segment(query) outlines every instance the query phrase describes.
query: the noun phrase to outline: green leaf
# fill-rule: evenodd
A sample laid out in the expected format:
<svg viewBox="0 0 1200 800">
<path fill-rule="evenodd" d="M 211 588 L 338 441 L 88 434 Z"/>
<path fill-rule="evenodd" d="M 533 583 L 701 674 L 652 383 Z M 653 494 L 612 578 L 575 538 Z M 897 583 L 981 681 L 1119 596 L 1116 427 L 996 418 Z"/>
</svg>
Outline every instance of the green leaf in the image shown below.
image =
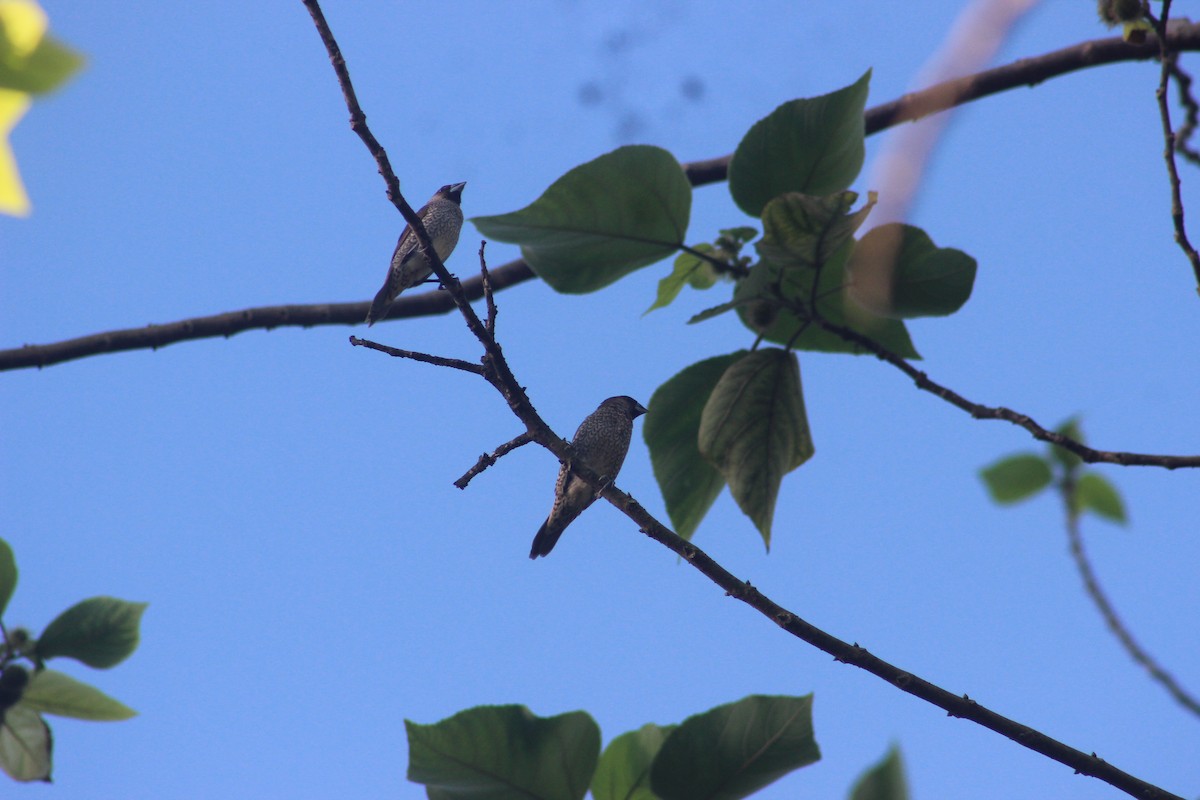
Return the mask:
<svg viewBox="0 0 1200 800">
<path fill-rule="evenodd" d="M 668 736 L 653 764 L 650 781 L 654 792 L 665 800 L 736 800 L 750 795 L 796 769 L 816 762 L 821 757 L 813 733 L 811 714 L 812 695 L 801 697 L 752 695 L 740 701 L 720 706 L 686 720 Z"/>
<path fill-rule="evenodd" d="M 18 578 L 18 573 L 13 552 L 9 544 L 4 540 L 0 538 L 0 617 L 4 613 L 16 587 Z"/>
<path fill-rule="evenodd" d="M 474 707 L 432 725 L 422 725 L 406 720 L 410 757 L 407 779 L 425 785 L 430 798 L 470 798 L 474 800 L 503 800 L 514 797 L 533 797 L 551 800 L 578 800 L 584 797 L 596 768 L 600 747 L 600 730 L 592 718 L 582 710 L 548 718 L 537 717 L 522 705 Z"/>
<path fill-rule="evenodd" d="M 873 315 L 851 303 L 845 296 L 845 262 L 852 244 L 847 241 L 816 274 L 810 270 L 785 269 L 772 262 L 763 261 L 753 267 L 749 276 L 737 284 L 734 304 L 744 325 L 756 333 L 761 333 L 766 340 L 801 350 L 858 354 L 870 353 L 867 349 L 823 328 L 811 320 L 808 314 L 802 316 L 774 299 L 781 296 L 800 308 L 809 309 L 812 298 L 816 298 L 817 308 L 823 319 L 833 324 L 848 328 L 870 339 L 901 358 L 920 359 L 903 322 Z M 814 289 L 813 282 L 815 274 L 819 278 Z"/>
<path fill-rule="evenodd" d="M 38 781 L 50 782 L 52 741 L 49 727 L 37 713 L 23 704 L 19 704 L 4 711 L 3 721 L 0 725 L 0 766 L 12 779 L 23 782 Z"/>
<path fill-rule="evenodd" d="M 645 313 L 668 305 L 675 300 L 685 284 L 697 289 L 707 289 L 714 285 L 719 276 L 711 263 L 691 253 L 685 252 L 676 257 L 672 273 L 659 281 L 656 301 Z M 701 244 L 692 249 L 705 253 L 713 253 L 715 248 L 708 244 Z"/>
<path fill-rule="evenodd" d="M 856 782 L 850 794 L 850 800 L 908 800 L 909 795 L 901 753 L 898 747 L 892 746 L 881 761 L 869 768 Z"/>
<path fill-rule="evenodd" d="M 119 721 L 135 717 L 137 712 L 93 687 L 55 670 L 46 669 L 35 673 L 22 698 L 22 704 L 38 712 L 79 719 L 98 721 Z"/>
<path fill-rule="evenodd" d="M 729 366 L 716 384 L 703 409 L 698 435 L 699 451 L 717 467 L 729 485 L 733 496 L 744 513 L 752 519 L 769 549 L 773 513 L 783 476 L 812 457 L 814 448 L 804 406 L 798 361 L 795 354 L 781 349 L 771 348 L 748 353 Z"/>
<path fill-rule="evenodd" d="M 811 195 L 827 195 L 847 189 L 858 175 L 864 160 L 864 111 L 871 73 L 869 69 L 856 83 L 820 97 L 793 100 L 783 104 L 766 117 L 753 125 L 739 144 L 731 160 L 728 171 L 730 191 L 737 205 L 750 216 L 759 217 L 769 200 L 788 192 L 800 192 Z"/>
<path fill-rule="evenodd" d="M 891 223 L 872 229 L 855 246 L 847 267 L 851 280 L 851 296 L 865 308 L 876 314 L 901 318 L 950 315 L 960 309 L 971 294 L 977 269 L 976 260 L 958 249 L 937 247 L 922 229 L 901 223 Z"/>
<path fill-rule="evenodd" d="M 82 66 L 84 58 L 46 32 L 47 22 L 46 15 L 35 2 L 7 2 L 0 4 L 0 88 L 31 94 L 42 94 L 57 87 Z"/>
<path fill-rule="evenodd" d="M 1019 454 L 1004 458 L 981 470 L 980 474 L 993 500 L 1001 504 L 1009 504 L 1024 500 L 1036 494 L 1051 484 L 1052 478 L 1050 466 L 1044 458 L 1035 454 Z"/>
<path fill-rule="evenodd" d="M 1115 486 L 1099 473 L 1087 472 L 1079 478 L 1076 488 L 1077 503 L 1081 510 L 1089 510 L 1101 517 L 1123 525 L 1128 522 L 1124 504 Z"/>
<path fill-rule="evenodd" d="M 846 191 L 820 197 L 794 193 L 782 195 L 769 202 L 763 212 L 764 236 L 757 246 L 760 255 L 784 267 L 802 267 L 819 269 L 829 262 L 862 224 L 877 200 L 877 194 L 870 191 L 868 202 L 858 212 L 848 213 L 858 197 L 856 192 Z"/>
<path fill-rule="evenodd" d="M 696 314 L 689 319 L 687 324 L 694 324 L 705 321 L 747 304 L 755 302 L 755 298 L 748 297 L 738 300 L 732 300 L 704 310 Z"/>
<path fill-rule="evenodd" d="M 522 245 L 522 253 L 532 270 L 560 293 L 585 293 L 595 291 L 638 269 L 668 257 L 682 245 L 689 224 L 692 190 L 679 163 L 668 151 L 647 145 L 625 146 L 567 172 L 526 209 L 502 215 L 474 217 L 472 221 L 486 237 Z"/>
<path fill-rule="evenodd" d="M 1084 463 L 1080 457 L 1071 451 L 1056 445 L 1050 445 L 1050 455 L 1067 471 L 1071 472 Z M 1082 444 L 1086 442 L 1079 417 L 1071 417 L 1056 428 L 1056 432 Z"/>
<path fill-rule="evenodd" d="M 710 358 L 687 367 L 660 386 L 651 398 L 643 429 L 644 439 L 649 449 L 654 472 L 675 532 L 686 539 L 690 538 L 725 485 L 725 481 L 720 472 L 701 456 L 698 443 L 702 414 L 712 391 L 728 368 L 747 354 L 744 350 L 732 354 Z"/>
<path fill-rule="evenodd" d="M 613 740 L 601 755 L 591 788 L 594 800 L 660 800 L 650 789 L 650 768 L 666 737 L 679 726 L 675 725 L 662 726 L 648 724 L 637 730 L 625 733 Z"/>
<path fill-rule="evenodd" d="M 138 644 L 140 619 L 148 604 L 129 602 L 109 597 L 95 597 L 80 602 L 65 611 L 50 623 L 37 641 L 36 652 L 39 658 L 70 657 L 96 668 L 109 668 L 121 662 L 135 650 Z"/>
</svg>

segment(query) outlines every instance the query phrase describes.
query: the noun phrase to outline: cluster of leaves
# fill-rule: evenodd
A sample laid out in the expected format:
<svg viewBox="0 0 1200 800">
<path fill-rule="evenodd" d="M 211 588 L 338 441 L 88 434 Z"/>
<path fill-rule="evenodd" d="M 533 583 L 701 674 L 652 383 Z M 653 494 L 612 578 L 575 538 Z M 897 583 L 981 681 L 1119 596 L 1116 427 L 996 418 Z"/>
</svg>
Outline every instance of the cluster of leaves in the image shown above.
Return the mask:
<svg viewBox="0 0 1200 800">
<path fill-rule="evenodd" d="M 601 731 L 591 716 L 582 710 L 544 719 L 533 715 L 525 706 L 483 706 L 469 709 L 429 726 L 406 721 L 410 755 L 408 779 L 425 785 L 430 798 L 536 797 L 545 800 L 580 800 L 590 790 L 595 800 L 670 800 L 702 797 L 729 800 L 746 797 L 796 769 L 816 762 L 820 757 L 811 719 L 812 696 L 797 697 L 756 695 L 700 713 L 675 726 L 649 724 L 614 738 L 601 753 Z M 899 753 L 895 749 L 863 775 L 850 795 L 851 800 L 904 800 L 907 795 Z"/>
<path fill-rule="evenodd" d="M 47 18 L 40 6 L 32 0 L 6 0 L 0 3 L 0 138 L 6 136 L 28 109 L 33 95 L 40 95 L 54 90 L 82 66 L 83 60 L 76 52 L 47 33 Z M 0 139 L 0 212 L 23 215 L 29 212 L 30 204 L 17 172 L 14 159 L 6 139 Z"/>
<path fill-rule="evenodd" d="M 1030 499 L 1052 485 L 1058 490 L 1070 515 L 1077 518 L 1087 511 L 1115 523 L 1126 524 L 1127 516 L 1123 501 L 1113 484 L 1095 470 L 1083 468 L 1083 462 L 1076 454 L 1052 444 L 1046 453 L 1022 452 L 1007 456 L 982 469 L 980 475 L 994 501 L 1000 504 L 1011 504 Z M 1058 427 L 1057 432 L 1080 443 L 1086 442 L 1078 418 L 1071 418 Z"/>
<path fill-rule="evenodd" d="M 865 348 L 837 332 L 849 330 L 904 358 L 919 358 L 903 319 L 952 314 L 971 294 L 977 263 L 962 251 L 937 247 L 922 229 L 903 224 L 885 224 L 854 238 L 876 201 L 874 192 L 855 210 L 860 195 L 847 189 L 859 175 L 864 159 L 864 113 L 870 72 L 851 85 L 826 95 L 787 102 L 749 129 L 730 161 L 728 186 L 737 208 L 761 221 L 763 236 L 755 243 L 756 259 L 741 253 L 758 231 L 745 226 L 722 230 L 713 244 L 685 245 L 693 190 L 677 160 L 669 152 L 653 146 L 625 146 L 569 171 L 524 210 L 472 220 L 486 237 L 520 244 L 528 265 L 555 290 L 568 293 L 594 292 L 641 268 L 679 253 L 650 310 L 670 305 L 686 285 L 705 291 L 724 281 L 733 283 L 730 299 L 691 318 L 694 324 L 733 310 L 753 335 L 753 347 L 693 364 L 663 384 L 652 396 L 644 432 L 667 509 L 678 534 L 690 538 L 725 484 L 769 547 L 774 508 L 782 478 L 814 455 L 795 350 L 858 354 Z M 780 347 L 758 348 L 764 340 Z"/>
<path fill-rule="evenodd" d="M 52 736 L 42 714 L 101 721 L 125 720 L 137 713 L 93 687 L 45 666 L 45 662 L 56 657 L 72 658 L 96 669 L 107 669 L 123 661 L 138 647 L 140 620 L 146 603 L 132 603 L 108 597 L 95 597 L 79 602 L 57 616 L 36 639 L 24 628 L 9 628 L 0 623 L 3 641 L 0 653 L 0 768 L 17 781 L 49 781 L 52 764 Z M 17 584 L 17 570 L 12 549 L 0 538 L 0 617 L 6 608 Z"/>
</svg>

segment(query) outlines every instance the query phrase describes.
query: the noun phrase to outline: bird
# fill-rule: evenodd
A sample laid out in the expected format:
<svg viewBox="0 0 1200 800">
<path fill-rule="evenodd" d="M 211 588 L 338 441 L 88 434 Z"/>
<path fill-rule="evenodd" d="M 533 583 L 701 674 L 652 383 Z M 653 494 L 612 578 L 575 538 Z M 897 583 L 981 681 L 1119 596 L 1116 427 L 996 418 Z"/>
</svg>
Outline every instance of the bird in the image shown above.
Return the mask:
<svg viewBox="0 0 1200 800">
<path fill-rule="evenodd" d="M 432 272 L 432 266 L 421 254 L 418 240 L 410 225 L 406 226 L 399 239 L 391 260 L 384 283 L 372 302 L 366 321 L 369 327 L 384 318 L 396 298 L 402 291 L 425 281 Z M 428 202 L 417 211 L 439 258 L 444 263 L 455 249 L 463 222 L 461 195 L 466 182 L 443 185 L 437 190 Z"/>
<path fill-rule="evenodd" d="M 572 461 L 564 462 L 558 474 L 552 510 L 534 538 L 530 554 L 531 560 L 549 554 L 567 526 L 594 502 L 600 492 L 577 475 L 572 466 L 578 463 L 608 483 L 614 480 L 622 465 L 630 444 L 634 419 L 648 412 L 646 408 L 629 396 L 615 396 L 605 400 L 581 423 L 571 443 Z"/>
</svg>

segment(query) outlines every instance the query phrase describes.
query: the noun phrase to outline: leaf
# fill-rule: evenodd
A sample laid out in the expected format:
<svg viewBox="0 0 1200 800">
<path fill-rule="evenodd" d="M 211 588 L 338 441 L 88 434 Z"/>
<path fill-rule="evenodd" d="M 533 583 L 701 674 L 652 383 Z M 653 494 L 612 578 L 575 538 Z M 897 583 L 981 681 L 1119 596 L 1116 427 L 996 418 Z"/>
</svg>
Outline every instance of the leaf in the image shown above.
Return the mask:
<svg viewBox="0 0 1200 800">
<path fill-rule="evenodd" d="M 46 15 L 36 3 L 25 0 L 9 0 L 0 4 L 0 87 L 24 93 L 37 94 L 48 92 L 60 85 L 83 65 L 83 58 L 69 47 L 46 33 L 47 25 Z"/>
<path fill-rule="evenodd" d="M 656 301 L 645 313 L 668 305 L 675 300 L 685 284 L 698 289 L 712 288 L 719 276 L 711 263 L 691 253 L 685 252 L 677 256 L 671 273 L 659 281 Z M 713 245 L 701 244 L 693 248 L 699 252 L 710 253 L 714 251 Z"/>
<path fill-rule="evenodd" d="M 18 573 L 13 552 L 9 544 L 4 540 L 0 538 L 0 617 L 4 613 L 16 587 L 18 579 Z"/>
<path fill-rule="evenodd" d="M 650 145 L 625 146 L 573 169 L 554 182 L 538 199 L 522 210 L 502 215 L 473 217 L 472 221 L 485 236 L 501 241 L 521 244 L 523 256 L 534 272 L 559 293 L 585 293 L 595 291 L 640 268 L 668 257 L 682 245 L 689 223 L 692 189 L 677 160 L 667 151 Z"/>
<path fill-rule="evenodd" d="M 858 81 L 847 87 L 819 97 L 793 100 L 779 106 L 768 116 L 754 124 L 740 142 L 731 160 L 728 171 L 730 191 L 738 207 L 750 216 L 760 217 L 769 200 L 788 192 L 800 192 L 811 195 L 827 195 L 847 189 L 858 175 L 864 160 L 864 111 L 871 73 L 869 69 Z"/>
<path fill-rule="evenodd" d="M 65 611 L 50 623 L 37 641 L 36 652 L 39 658 L 70 657 L 96 668 L 109 668 L 121 662 L 135 650 L 138 644 L 140 619 L 148 604 L 129 602 L 109 597 L 95 597 L 80 602 Z"/>
<path fill-rule="evenodd" d="M 1001 504 L 1011 504 L 1027 499 L 1050 485 L 1052 478 L 1050 466 L 1044 458 L 1035 454 L 1020 454 L 1004 458 L 981 470 L 980 474 L 993 500 Z"/>
<path fill-rule="evenodd" d="M 55 670 L 46 669 L 35 673 L 22 698 L 22 704 L 38 712 L 79 719 L 98 721 L 119 721 L 135 717 L 137 712 L 93 687 Z"/>
<path fill-rule="evenodd" d="M 854 192 L 847 191 L 819 197 L 795 193 L 784 194 L 769 202 L 763 212 L 764 236 L 757 246 L 760 255 L 784 267 L 822 268 L 852 236 L 865 220 L 878 196 L 872 191 L 867 202 L 858 212 L 848 213 L 859 196 Z"/>
<path fill-rule="evenodd" d="M 666 737 L 679 726 L 675 725 L 660 726 L 653 724 L 648 724 L 635 731 L 628 732 L 614 739 L 601 755 L 591 788 L 594 800 L 659 800 L 650 788 L 650 768 Z"/>
<path fill-rule="evenodd" d="M 872 229 L 859 240 L 849 260 L 847 271 L 851 279 L 851 296 L 865 308 L 877 315 L 901 318 L 948 315 L 958 311 L 971 295 L 977 270 L 976 260 L 958 249 L 937 247 L 921 228 L 900 223 L 891 223 Z"/>
<path fill-rule="evenodd" d="M 739 507 L 755 524 L 769 549 L 773 513 L 783 476 L 812 457 L 814 448 L 803 402 L 798 361 L 795 354 L 781 349 L 771 348 L 748 353 L 729 366 L 716 384 L 703 409 L 698 435 L 699 450 L 724 476 Z"/>
<path fill-rule="evenodd" d="M 732 300 L 704 310 L 694 315 L 688 320 L 687 324 L 695 324 L 715 317 L 746 304 L 754 302 L 754 298 L 745 298 L 740 300 Z"/>
<path fill-rule="evenodd" d="M 806 316 L 802 317 L 775 299 L 754 304 L 755 296 L 768 298 L 781 295 L 802 308 L 809 308 L 813 297 L 817 298 L 817 308 L 823 319 L 832 324 L 848 328 L 870 339 L 899 357 L 913 359 L 920 358 L 902 321 L 875 316 L 851 304 L 845 297 L 845 261 L 852 245 L 847 241 L 816 274 L 809 270 L 784 269 L 772 262 L 763 261 L 753 267 L 749 276 L 738 283 L 734 296 L 743 324 L 756 333 L 761 333 L 766 340 L 801 350 L 858 354 L 871 352 L 864 347 L 823 328 Z M 819 277 L 814 290 L 814 273 Z"/>
<path fill-rule="evenodd" d="M 744 350 L 732 354 L 710 358 L 687 367 L 660 386 L 651 397 L 643 429 L 643 437 L 649 449 L 654 473 L 675 532 L 689 540 L 724 486 L 725 481 L 720 472 L 700 455 L 698 440 L 703 410 L 713 390 L 728 367 L 746 355 Z"/>
<path fill-rule="evenodd" d="M 1125 526 L 1128 521 L 1123 501 L 1114 485 L 1097 472 L 1087 472 L 1079 478 L 1076 488 L 1076 499 L 1080 510 L 1089 510 L 1101 517 Z"/>
<path fill-rule="evenodd" d="M 29 199 L 22 184 L 14 155 L 8 140 L 9 134 L 27 110 L 30 104 L 29 96 L 23 93 L 0 89 L 0 212 L 16 216 L 28 216 L 31 207 Z"/>
<path fill-rule="evenodd" d="M 665 741 L 651 769 L 651 784 L 655 793 L 665 800 L 733 800 L 746 797 L 796 769 L 816 762 L 821 756 L 813 734 L 811 714 L 812 695 L 801 697 L 752 695 L 734 703 L 723 705 L 687 719 Z"/>
<path fill-rule="evenodd" d="M 548 718 L 537 717 L 522 705 L 474 707 L 432 725 L 422 725 L 406 720 L 410 757 L 407 779 L 425 785 L 430 798 L 469 798 L 483 800 L 529 796 L 551 800 L 577 800 L 584 797 L 595 771 L 600 749 L 600 730 L 592 718 L 582 710 Z"/>
<path fill-rule="evenodd" d="M 23 704 L 19 704 L 4 711 L 2 725 L 0 725 L 0 768 L 15 780 L 24 782 L 39 781 L 50 782 L 52 741 L 49 727 L 37 713 Z"/>
<path fill-rule="evenodd" d="M 850 800 L 908 800 L 909 794 L 901 754 L 898 747 L 892 746 L 883 759 L 868 769 L 856 782 L 850 794 Z"/>
<path fill-rule="evenodd" d="M 1075 453 L 1057 445 L 1051 445 L 1049 449 L 1052 457 L 1068 472 L 1072 471 L 1083 464 L 1083 460 Z M 1071 417 L 1058 426 L 1054 431 L 1081 444 L 1086 443 L 1079 418 Z"/>
</svg>

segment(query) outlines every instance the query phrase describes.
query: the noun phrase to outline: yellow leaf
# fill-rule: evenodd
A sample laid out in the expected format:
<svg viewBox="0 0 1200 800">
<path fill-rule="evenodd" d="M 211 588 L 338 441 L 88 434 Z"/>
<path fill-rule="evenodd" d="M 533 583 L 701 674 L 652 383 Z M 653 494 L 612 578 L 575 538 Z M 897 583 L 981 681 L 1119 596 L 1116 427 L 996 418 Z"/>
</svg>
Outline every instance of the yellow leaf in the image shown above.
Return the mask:
<svg viewBox="0 0 1200 800">
<path fill-rule="evenodd" d="M 21 182 L 14 155 L 8 140 L 9 133 L 30 106 L 30 96 L 24 93 L 0 89 L 0 212 L 16 216 L 27 216 L 30 212 L 30 201 Z"/>
<path fill-rule="evenodd" d="M 12 54 L 20 58 L 26 57 L 35 50 L 45 34 L 48 24 L 47 16 L 38 4 L 29 0 L 0 0 L 0 23 L 12 49 Z"/>
</svg>

